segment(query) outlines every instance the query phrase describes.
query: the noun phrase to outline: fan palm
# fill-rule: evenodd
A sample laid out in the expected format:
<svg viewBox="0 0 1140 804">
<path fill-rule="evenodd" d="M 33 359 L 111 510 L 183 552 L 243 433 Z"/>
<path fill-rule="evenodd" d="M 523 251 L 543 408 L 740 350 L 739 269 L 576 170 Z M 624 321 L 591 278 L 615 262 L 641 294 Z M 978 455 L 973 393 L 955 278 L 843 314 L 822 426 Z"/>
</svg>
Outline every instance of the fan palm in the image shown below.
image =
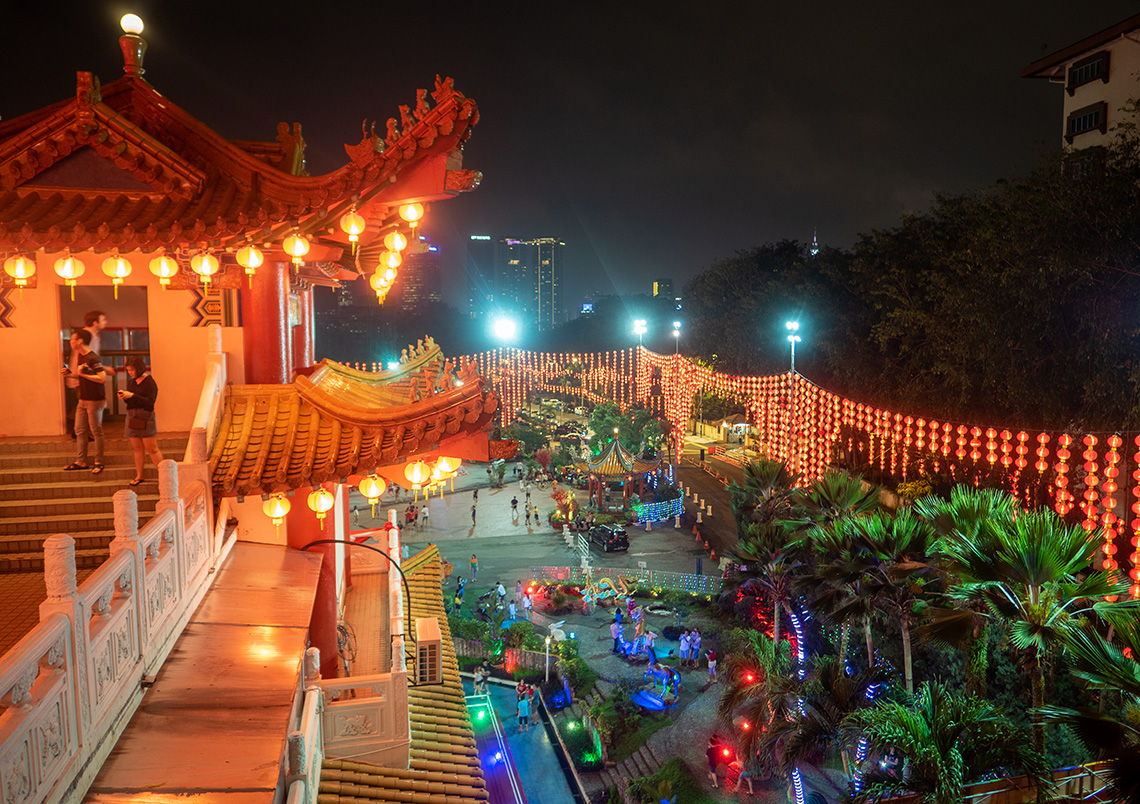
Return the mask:
<svg viewBox="0 0 1140 804">
<path fill-rule="evenodd" d="M 874 565 L 870 556 L 859 544 L 859 530 L 853 518 L 837 520 L 830 529 L 816 528 L 809 532 L 806 540 L 813 548 L 812 568 L 801 573 L 798 584 L 807 598 L 809 606 L 816 615 L 840 628 L 841 634 L 839 656 L 846 657 L 850 630 L 852 622 L 862 622 L 864 628 L 868 667 L 875 665 L 871 620 L 875 611 L 871 594 L 867 586 L 868 574 Z"/>
<path fill-rule="evenodd" d="M 864 483 L 861 475 L 849 475 L 838 472 L 828 472 L 797 493 L 795 501 L 803 509 L 803 525 L 829 528 L 838 520 L 872 513 L 881 507 L 879 499 L 881 487 Z"/>
<path fill-rule="evenodd" d="M 758 738 L 767 730 L 777 713 L 786 713 L 788 706 L 787 698 L 796 691 L 791 676 L 792 661 L 789 645 L 770 639 L 760 631 L 748 630 L 743 644 L 735 645 L 724 661 L 724 677 L 727 683 L 717 706 L 718 715 L 725 723 L 731 723 L 737 718 L 748 725 L 739 731 L 740 757 L 750 757 L 755 754 Z"/>
<path fill-rule="evenodd" d="M 761 459 L 745 464 L 743 483 L 731 482 L 728 487 L 730 498 L 730 509 L 737 523 L 739 539 L 745 539 L 747 525 L 751 523 L 771 523 L 792 518 L 792 490 L 797 478 L 779 461 Z"/>
<path fill-rule="evenodd" d="M 1108 776 L 1120 801 L 1140 801 L 1140 677 L 1140 665 L 1133 657 L 1140 656 L 1140 634 L 1134 621 L 1116 630 L 1124 649 L 1106 641 L 1096 632 L 1089 629 L 1073 630 L 1066 641 L 1066 650 L 1073 662 L 1072 674 L 1092 686 L 1106 691 L 1114 689 L 1120 692 L 1122 704 L 1119 716 L 1104 713 L 1088 707 L 1071 708 L 1051 706 L 1043 706 L 1039 712 L 1045 720 L 1068 726 L 1087 749 L 1108 763 Z"/>
<path fill-rule="evenodd" d="M 1004 490 L 981 489 L 962 483 L 952 489 L 948 500 L 932 496 L 915 501 L 911 507 L 914 512 L 930 524 L 938 537 L 975 541 L 992 532 L 992 528 L 983 528 L 983 523 L 994 521 L 1005 523 L 1011 522 L 1017 510 L 1016 500 Z M 928 609 L 926 622 L 918 630 L 920 637 L 943 643 L 964 646 L 966 650 L 966 691 L 985 697 L 990 621 L 983 616 L 980 601 L 956 600 L 957 605 Z M 951 575 L 951 583 L 961 568 L 943 554 L 940 568 Z M 996 552 L 997 544 L 992 542 L 982 548 L 987 552 Z"/>
<path fill-rule="evenodd" d="M 953 599 L 982 602 L 987 616 L 1008 627 L 1012 643 L 1033 658 L 1032 698 L 1035 710 L 1044 705 L 1046 667 L 1078 621 L 1089 615 L 1102 617 L 1116 611 L 1136 609 L 1134 601 L 1110 603 L 1104 597 L 1125 594 L 1128 583 L 1115 581 L 1108 573 L 1091 569 L 1100 539 L 1076 526 L 1067 526 L 1051 510 L 1025 513 L 1008 522 L 992 519 L 981 523 L 976 539 L 953 533 L 939 541 L 937 550 L 956 568 L 960 581 L 947 592 Z M 1044 747 L 1044 723 L 1035 716 L 1034 733 L 1035 746 L 1040 753 Z"/>
<path fill-rule="evenodd" d="M 1007 773 L 1011 768 L 1026 773 L 1037 786 L 1046 785 L 1048 770 L 1042 754 L 1027 745 L 1023 733 L 1009 722 L 1000 709 L 977 697 L 957 695 L 938 683 L 923 683 L 912 707 L 896 703 L 882 703 L 849 716 L 844 724 L 844 732 L 865 734 L 873 747 L 883 750 L 894 745 L 902 755 L 906 764 L 898 779 L 874 769 L 866 775 L 856 801 L 870 801 L 896 795 L 914 794 L 917 802 L 933 804 L 961 804 L 964 783 L 988 773 Z"/>
</svg>

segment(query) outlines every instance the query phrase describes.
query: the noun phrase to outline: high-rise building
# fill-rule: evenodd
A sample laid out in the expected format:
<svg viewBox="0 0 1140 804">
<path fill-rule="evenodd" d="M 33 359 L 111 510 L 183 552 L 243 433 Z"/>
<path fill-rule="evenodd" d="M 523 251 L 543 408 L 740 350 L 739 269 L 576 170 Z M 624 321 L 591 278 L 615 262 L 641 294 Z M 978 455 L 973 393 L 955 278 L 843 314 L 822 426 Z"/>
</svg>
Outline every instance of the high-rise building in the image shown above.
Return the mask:
<svg viewBox="0 0 1140 804">
<path fill-rule="evenodd" d="M 501 238 L 496 242 L 494 266 L 494 306 L 498 311 L 511 313 L 526 322 L 536 322 L 537 302 L 536 267 L 537 254 L 534 245 L 529 241 L 513 238 Z"/>
<path fill-rule="evenodd" d="M 468 298 L 468 313 L 471 318 L 478 318 L 490 313 L 495 301 L 495 258 L 496 244 L 489 234 L 471 235 L 467 243 L 464 263 L 467 280 Z"/>
<path fill-rule="evenodd" d="M 539 330 L 549 330 L 564 322 L 563 295 L 563 273 L 562 268 L 564 243 L 555 238 L 545 237 L 531 241 L 537 250 L 536 276 L 537 290 L 537 322 Z"/>
<path fill-rule="evenodd" d="M 662 297 L 670 300 L 674 299 L 673 280 L 670 278 L 660 278 L 654 280 L 652 286 L 653 290 L 652 294 L 654 298 Z"/>
<path fill-rule="evenodd" d="M 442 298 L 441 271 L 441 257 L 439 247 L 431 243 L 427 237 L 421 235 L 417 241 L 410 244 L 391 292 L 391 302 L 395 308 L 405 312 L 421 312 L 427 304 L 440 302 Z"/>
</svg>

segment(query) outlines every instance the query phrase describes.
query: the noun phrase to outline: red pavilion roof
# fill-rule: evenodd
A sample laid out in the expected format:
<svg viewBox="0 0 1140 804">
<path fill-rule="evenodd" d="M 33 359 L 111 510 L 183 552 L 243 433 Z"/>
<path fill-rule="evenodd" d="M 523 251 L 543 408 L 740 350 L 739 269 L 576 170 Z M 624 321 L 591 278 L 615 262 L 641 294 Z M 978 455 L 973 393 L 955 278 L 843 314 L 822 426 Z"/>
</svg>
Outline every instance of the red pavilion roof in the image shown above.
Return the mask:
<svg viewBox="0 0 1140 804">
<path fill-rule="evenodd" d="M 0 124 L 0 250 L 135 249 L 222 247 L 246 242 L 247 236 L 264 243 L 295 230 L 317 235 L 314 259 L 337 259 L 347 242 L 336 221 L 353 203 L 369 223 L 361 244 L 377 238 L 396 203 L 446 197 L 478 186 L 482 174 L 461 168 L 460 146 L 479 118 L 476 104 L 453 89 L 451 79 L 437 80 L 434 92 L 419 91 L 415 108 L 401 107 L 401 121 L 389 120 L 385 138 L 365 130 L 360 143 L 346 145 L 347 164 L 325 175 L 310 176 L 304 173 L 304 143 L 298 125 L 279 124 L 275 142 L 259 143 L 227 140 L 169 101 L 139 75 L 127 75 L 104 87 L 89 73 L 78 73 L 77 96 Z"/>
</svg>

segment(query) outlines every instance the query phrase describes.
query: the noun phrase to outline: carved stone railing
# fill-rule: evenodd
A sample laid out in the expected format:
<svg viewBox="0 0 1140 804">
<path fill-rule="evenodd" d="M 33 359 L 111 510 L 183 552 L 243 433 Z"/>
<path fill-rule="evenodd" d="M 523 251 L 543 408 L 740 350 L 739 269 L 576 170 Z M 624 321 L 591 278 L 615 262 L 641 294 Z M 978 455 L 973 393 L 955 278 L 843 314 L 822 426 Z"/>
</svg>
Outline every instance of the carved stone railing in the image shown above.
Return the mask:
<svg viewBox="0 0 1140 804">
<path fill-rule="evenodd" d="M 410 737 L 407 686 L 407 672 L 399 672 L 322 681 L 321 685 L 325 698 L 323 722 L 324 752 L 329 757 L 357 760 L 386 767 L 406 769 L 409 761 Z M 349 692 L 359 693 L 349 698 Z"/>
<path fill-rule="evenodd" d="M 156 514 L 142 530 L 138 529 L 137 498 L 130 489 L 114 494 L 115 539 L 111 542 L 111 557 L 80 586 L 76 586 L 75 541 L 62 533 L 44 541 L 46 600 L 40 607 L 40 624 L 0 659 L 0 803 L 5 804 L 36 804 L 80 801 L 142 699 L 144 678 L 157 672 L 209 587 L 210 574 L 234 542 L 212 539 L 211 506 L 202 465 L 179 465 L 170 459 L 159 465 L 160 500 Z M 180 478 L 188 481 L 180 494 Z"/>
<path fill-rule="evenodd" d="M 318 794 L 321 768 L 325 752 L 322 714 L 324 709 L 324 697 L 321 686 L 319 649 L 309 647 L 304 656 L 304 685 L 302 705 L 294 729 L 289 732 L 286 747 L 285 768 L 287 804 L 315 804 Z"/>
<path fill-rule="evenodd" d="M 205 452 L 200 456 L 196 454 L 193 439 L 188 445 L 183 461 L 190 462 L 203 461 L 212 448 L 220 427 L 224 406 L 224 396 L 228 380 L 226 356 L 222 349 L 221 327 L 215 323 L 207 326 L 208 351 L 206 358 L 206 375 L 191 429 L 203 431 L 205 437 L 204 444 Z"/>
</svg>

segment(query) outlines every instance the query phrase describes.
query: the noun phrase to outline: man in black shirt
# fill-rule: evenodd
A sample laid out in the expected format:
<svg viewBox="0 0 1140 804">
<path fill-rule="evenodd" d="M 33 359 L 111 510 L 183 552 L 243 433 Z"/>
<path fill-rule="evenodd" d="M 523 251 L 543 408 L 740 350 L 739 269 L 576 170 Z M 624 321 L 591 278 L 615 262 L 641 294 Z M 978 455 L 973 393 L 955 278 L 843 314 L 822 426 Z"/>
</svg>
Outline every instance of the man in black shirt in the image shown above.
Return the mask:
<svg viewBox="0 0 1140 804">
<path fill-rule="evenodd" d="M 75 419 L 75 431 L 77 443 L 77 456 L 75 461 L 64 469 L 68 471 L 88 469 L 88 442 L 93 436 L 95 443 L 95 460 L 91 470 L 93 474 L 102 473 L 104 466 L 104 442 L 102 426 L 102 416 L 106 401 L 104 384 L 107 375 L 98 357 L 90 348 L 92 333 L 85 328 L 73 331 L 70 341 L 71 351 L 79 357 L 73 360 L 74 367 L 64 368 L 64 376 L 78 381 L 77 389 L 79 398 Z"/>
</svg>

